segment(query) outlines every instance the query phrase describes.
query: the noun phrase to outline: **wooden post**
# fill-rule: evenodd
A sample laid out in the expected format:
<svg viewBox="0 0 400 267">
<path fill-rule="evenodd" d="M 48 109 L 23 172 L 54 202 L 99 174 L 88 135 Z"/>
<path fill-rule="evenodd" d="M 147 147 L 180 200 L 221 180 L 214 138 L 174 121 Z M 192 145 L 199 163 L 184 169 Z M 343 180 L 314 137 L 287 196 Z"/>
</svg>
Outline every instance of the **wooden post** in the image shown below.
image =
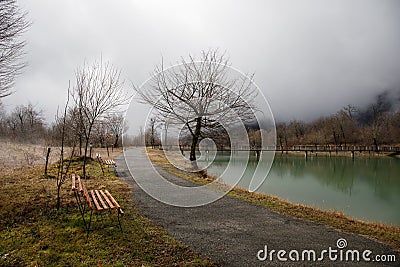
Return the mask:
<svg viewBox="0 0 400 267">
<path fill-rule="evenodd" d="M 51 149 L 49 146 L 47 150 L 46 159 L 45 168 L 44 175 L 47 176 L 48 164 L 49 157 Z"/>
</svg>

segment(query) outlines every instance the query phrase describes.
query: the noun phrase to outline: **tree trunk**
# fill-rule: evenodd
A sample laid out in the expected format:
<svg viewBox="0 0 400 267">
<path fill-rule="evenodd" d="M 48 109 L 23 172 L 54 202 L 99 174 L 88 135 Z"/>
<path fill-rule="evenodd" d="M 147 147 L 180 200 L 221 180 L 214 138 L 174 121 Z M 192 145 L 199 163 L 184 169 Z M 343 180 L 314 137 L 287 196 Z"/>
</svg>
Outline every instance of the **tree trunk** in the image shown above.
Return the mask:
<svg viewBox="0 0 400 267">
<path fill-rule="evenodd" d="M 190 158 L 189 158 L 192 163 L 192 166 L 197 169 L 196 154 L 196 149 L 200 135 L 201 126 L 201 122 L 202 118 L 200 117 L 199 116 L 196 120 L 196 125 L 195 130 L 192 135 L 191 149 L 190 152 Z"/>
<path fill-rule="evenodd" d="M 89 127 L 87 134 L 87 136 L 85 133 L 85 148 L 84 152 L 83 167 L 83 179 L 86 179 L 86 169 L 87 155 L 89 142 L 91 134 L 92 126 L 93 128 L 94 120 Z"/>
<path fill-rule="evenodd" d="M 374 136 L 373 141 L 376 153 L 377 151 L 378 153 L 378 145 L 377 140 Z"/>
<path fill-rule="evenodd" d="M 337 146 L 338 145 L 337 136 L 335 131 L 333 131 L 333 135 L 335 146 Z"/>
<path fill-rule="evenodd" d="M 347 145 L 346 136 L 343 128 L 341 124 L 340 129 L 341 127 L 342 136 L 344 140 L 345 148 Z"/>
<path fill-rule="evenodd" d="M 116 148 L 118 148 L 119 135 L 117 134 L 116 134 L 114 146 Z"/>
<path fill-rule="evenodd" d="M 84 152 L 83 165 L 83 179 L 86 179 L 86 169 L 87 153 L 89 140 L 87 137 L 86 139 Z"/>
<path fill-rule="evenodd" d="M 83 136 L 79 135 L 79 156 L 82 156 L 82 137 Z"/>
<path fill-rule="evenodd" d="M 196 147 L 198 142 L 198 138 L 195 134 L 194 136 L 193 134 L 192 139 L 190 153 L 190 161 L 196 161 Z"/>
</svg>

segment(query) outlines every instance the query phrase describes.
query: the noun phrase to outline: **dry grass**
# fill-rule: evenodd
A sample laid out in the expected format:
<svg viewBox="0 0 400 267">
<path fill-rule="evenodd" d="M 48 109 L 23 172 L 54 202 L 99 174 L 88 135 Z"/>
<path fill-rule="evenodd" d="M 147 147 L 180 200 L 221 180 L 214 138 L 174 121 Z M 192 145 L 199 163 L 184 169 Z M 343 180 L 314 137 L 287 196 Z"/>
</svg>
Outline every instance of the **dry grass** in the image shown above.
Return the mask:
<svg viewBox="0 0 400 267">
<path fill-rule="evenodd" d="M 123 232 L 119 231 L 115 218 L 113 223 L 106 221 L 105 229 L 98 229 L 91 232 L 87 243 L 82 220 L 70 188 L 71 183 L 68 179 L 62 189 L 62 208 L 56 211 L 56 183 L 54 179 L 43 178 L 43 166 L 13 165 L 13 168 L 4 167 L 0 169 L 1 184 L 0 205 L 0 266 L 134 266 L 212 266 L 213 263 L 202 257 L 171 237 L 160 227 L 156 225 L 141 214 L 134 206 L 130 187 L 111 172 L 107 172 L 103 175 L 98 163 L 90 161 L 87 170 L 91 179 L 86 180 L 86 188 L 91 189 L 100 189 L 105 188 L 110 191 L 120 204 L 125 212 L 122 222 Z M 73 171 L 79 171 L 82 162 L 77 161 L 72 164 Z M 56 175 L 56 169 L 54 165 L 49 169 L 49 176 Z M 94 227 L 98 226 L 98 222 L 94 221 Z M 9 145 L 15 151 L 16 146 Z"/>
<path fill-rule="evenodd" d="M 29 144 L 16 143 L 7 141 L 0 140 L 0 166 L 11 168 L 22 165 L 27 166 L 31 166 L 44 165 L 45 163 L 47 151 L 48 146 Z M 92 157 L 95 158 L 96 154 L 100 153 L 103 159 L 113 158 L 122 152 L 122 148 L 113 149 L 111 148 L 108 149 L 104 148 L 93 148 Z M 60 147 L 51 147 L 51 151 L 49 159 L 49 163 L 53 163 L 59 160 L 61 149 Z M 72 149 L 68 147 L 64 149 L 64 158 L 70 157 Z M 75 156 L 78 152 L 78 149 L 75 147 Z"/>
<path fill-rule="evenodd" d="M 9 167 L 13 167 L 16 165 L 26 165 L 31 166 L 35 165 L 44 164 L 45 162 L 47 147 L 39 145 L 23 144 L 4 141 L 0 141 L 0 163 L 4 168 L 4 166 Z M 50 161 L 55 162 L 58 158 L 57 153 L 51 153 Z"/>
<path fill-rule="evenodd" d="M 235 188 L 228 193 L 229 196 L 235 197 L 254 204 L 263 206 L 280 213 L 294 217 L 324 224 L 338 230 L 362 235 L 381 242 L 388 244 L 396 250 L 400 251 L 400 226 L 391 226 L 379 223 L 370 222 L 366 222 L 349 217 L 340 212 L 330 211 L 326 211 L 311 207 L 299 204 L 294 204 L 274 196 L 258 193 L 253 193 L 241 188 Z M 209 177 L 205 179 L 191 173 L 184 172 L 176 168 L 168 162 L 161 150 L 148 149 L 147 153 L 152 161 L 161 167 L 173 174 L 201 185 L 210 183 L 213 179 Z"/>
</svg>

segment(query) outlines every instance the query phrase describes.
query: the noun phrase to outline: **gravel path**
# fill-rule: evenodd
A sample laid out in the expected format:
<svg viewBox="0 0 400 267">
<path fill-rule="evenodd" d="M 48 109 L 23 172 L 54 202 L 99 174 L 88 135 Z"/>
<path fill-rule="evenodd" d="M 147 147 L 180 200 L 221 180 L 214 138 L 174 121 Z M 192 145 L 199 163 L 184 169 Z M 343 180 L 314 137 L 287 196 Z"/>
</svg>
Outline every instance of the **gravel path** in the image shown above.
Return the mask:
<svg viewBox="0 0 400 267">
<path fill-rule="evenodd" d="M 269 210 L 269 209 L 226 196 L 219 200 L 209 205 L 193 208 L 183 208 L 166 205 L 152 198 L 139 188 L 130 174 L 125 162 L 123 154 L 115 159 L 118 165 L 117 171 L 119 176 L 124 177 L 127 182 L 133 185 L 133 192 L 135 204 L 143 214 L 162 227 L 171 235 L 198 252 L 223 266 L 379 266 L 400 266 L 400 255 L 392 250 L 387 246 L 361 236 L 342 233 L 320 224 L 296 219 Z M 290 261 L 289 254 L 292 249 L 298 251 L 301 260 L 303 250 L 315 250 L 318 258 L 323 250 L 338 250 L 337 241 L 343 237 L 347 242 L 347 247 L 336 252 L 332 251 L 332 256 L 337 255 L 338 259 L 342 250 L 344 259 L 347 250 L 358 250 L 360 254 L 360 262 L 330 261 L 329 256 L 329 251 L 325 252 L 323 261 Z M 143 177 L 151 183 L 154 174 L 148 169 L 143 167 L 145 158 L 143 149 L 137 148 L 128 151 L 127 161 L 135 177 Z M 372 250 L 371 261 L 376 255 L 393 254 L 396 258 L 396 262 L 367 262 L 362 259 L 362 252 L 366 250 Z M 195 186 L 190 182 L 175 176 L 158 167 L 154 168 L 168 180 L 181 185 Z M 257 253 L 265 248 L 267 246 L 269 255 L 274 250 L 272 262 L 269 258 L 261 262 L 257 257 Z M 285 249 L 286 253 L 282 258 L 288 258 L 286 262 L 278 260 L 277 251 Z M 296 252 L 291 252 L 292 259 L 296 257 Z M 264 253 L 258 255 L 263 257 Z"/>
</svg>

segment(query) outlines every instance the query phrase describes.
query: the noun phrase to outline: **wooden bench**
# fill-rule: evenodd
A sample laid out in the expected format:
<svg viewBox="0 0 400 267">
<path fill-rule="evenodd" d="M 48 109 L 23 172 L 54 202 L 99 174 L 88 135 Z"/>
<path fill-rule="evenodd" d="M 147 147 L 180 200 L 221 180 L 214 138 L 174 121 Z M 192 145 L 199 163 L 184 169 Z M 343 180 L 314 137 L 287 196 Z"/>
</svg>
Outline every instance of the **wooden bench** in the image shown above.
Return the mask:
<svg viewBox="0 0 400 267">
<path fill-rule="evenodd" d="M 104 161 L 106 165 L 107 165 L 111 166 L 116 167 L 116 164 L 114 160 L 111 160 L 109 159 Z"/>
<path fill-rule="evenodd" d="M 101 167 L 103 173 L 104 175 L 103 165 L 106 165 L 108 167 L 113 167 L 114 172 L 116 172 L 116 169 L 117 165 L 115 161 L 111 159 L 104 160 L 102 159 L 100 154 L 97 154 L 97 159 Z"/>
<path fill-rule="evenodd" d="M 71 188 L 77 201 L 78 207 L 82 217 L 85 229 L 87 232 L 87 237 L 89 236 L 90 228 L 92 220 L 92 216 L 94 211 L 99 213 L 109 211 L 112 216 L 112 209 L 117 211 L 118 224 L 121 231 L 122 231 L 122 228 L 120 220 L 120 216 L 124 216 L 124 212 L 118 203 L 114 198 L 109 192 L 108 190 L 92 190 L 88 191 L 83 181 L 79 175 L 73 174 L 71 176 L 72 186 Z M 86 222 L 85 215 L 87 211 L 90 211 L 90 217 L 88 222 Z"/>
</svg>

